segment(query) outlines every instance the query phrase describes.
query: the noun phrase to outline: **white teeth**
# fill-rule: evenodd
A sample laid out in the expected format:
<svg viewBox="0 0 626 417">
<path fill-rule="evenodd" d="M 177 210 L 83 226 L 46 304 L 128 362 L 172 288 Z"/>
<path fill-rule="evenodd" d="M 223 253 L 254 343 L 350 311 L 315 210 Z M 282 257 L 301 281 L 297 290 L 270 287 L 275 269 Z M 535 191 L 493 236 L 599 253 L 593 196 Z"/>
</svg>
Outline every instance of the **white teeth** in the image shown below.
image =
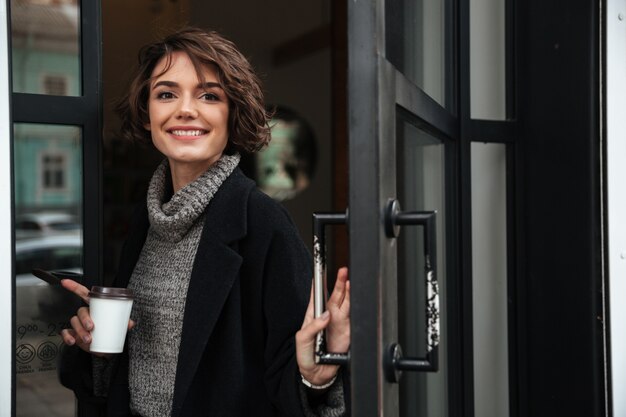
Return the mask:
<svg viewBox="0 0 626 417">
<path fill-rule="evenodd" d="M 170 132 L 174 135 L 179 136 L 199 136 L 205 133 L 204 132 L 203 130 L 173 130 Z"/>
</svg>

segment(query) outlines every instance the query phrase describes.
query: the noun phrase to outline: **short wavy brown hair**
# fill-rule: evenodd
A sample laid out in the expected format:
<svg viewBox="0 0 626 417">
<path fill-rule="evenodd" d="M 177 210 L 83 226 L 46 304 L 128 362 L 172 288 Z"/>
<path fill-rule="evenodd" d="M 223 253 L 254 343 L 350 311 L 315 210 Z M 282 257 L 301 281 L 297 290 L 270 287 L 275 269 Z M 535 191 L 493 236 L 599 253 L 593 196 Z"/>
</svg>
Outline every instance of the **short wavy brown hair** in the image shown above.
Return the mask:
<svg viewBox="0 0 626 417">
<path fill-rule="evenodd" d="M 152 143 L 150 131 L 144 128 L 149 121 L 148 102 L 150 85 L 153 79 L 152 74 L 156 66 L 164 57 L 167 61 L 165 68 L 159 76 L 166 72 L 170 67 L 172 53 L 179 51 L 186 53 L 193 64 L 201 82 L 204 68 L 208 65 L 213 65 L 217 68 L 218 80 L 229 101 L 229 139 L 225 152 L 231 154 L 235 152 L 254 152 L 266 145 L 270 139 L 269 121 L 272 115 L 266 109 L 261 84 L 250 63 L 232 42 L 216 32 L 203 30 L 198 28 L 185 28 L 169 35 L 163 39 L 144 46 L 139 51 L 139 63 L 132 78 L 128 92 L 119 102 L 116 108 L 122 122 L 121 131 L 124 136 L 148 143 Z"/>
</svg>

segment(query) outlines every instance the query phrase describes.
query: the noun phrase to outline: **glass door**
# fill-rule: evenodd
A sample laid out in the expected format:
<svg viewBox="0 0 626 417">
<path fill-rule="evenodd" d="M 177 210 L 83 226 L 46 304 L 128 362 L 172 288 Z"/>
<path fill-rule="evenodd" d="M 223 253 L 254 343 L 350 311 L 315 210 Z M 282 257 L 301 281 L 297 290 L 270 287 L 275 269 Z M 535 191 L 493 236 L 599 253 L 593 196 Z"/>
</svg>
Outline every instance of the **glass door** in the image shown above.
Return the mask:
<svg viewBox="0 0 626 417">
<path fill-rule="evenodd" d="M 455 243 L 458 235 L 457 176 L 459 168 L 459 122 L 455 115 L 454 15 L 451 1 L 372 0 L 367 2 L 348 2 L 348 55 L 349 161 L 350 172 L 349 191 L 350 272 L 353 282 L 351 366 L 352 392 L 352 415 L 362 417 L 372 416 L 441 417 L 458 414 L 452 410 L 463 388 L 459 377 L 461 334 L 458 330 L 460 313 L 456 299 L 459 293 L 458 255 Z"/>
<path fill-rule="evenodd" d="M 72 276 L 89 286 L 101 280 L 101 214 L 100 169 L 101 128 L 100 2 L 73 0 L 12 0 L 7 2 L 10 22 L 10 39 L 12 167 L 13 241 L 13 315 L 14 319 L 13 394 L 12 415 L 25 417 L 46 416 L 69 417 L 76 415 L 77 411 L 73 392 L 61 386 L 57 376 L 57 363 L 62 345 L 60 330 L 65 327 L 82 302 L 59 286 L 49 285 L 32 274 L 34 269 L 61 271 L 67 276 Z"/>
</svg>

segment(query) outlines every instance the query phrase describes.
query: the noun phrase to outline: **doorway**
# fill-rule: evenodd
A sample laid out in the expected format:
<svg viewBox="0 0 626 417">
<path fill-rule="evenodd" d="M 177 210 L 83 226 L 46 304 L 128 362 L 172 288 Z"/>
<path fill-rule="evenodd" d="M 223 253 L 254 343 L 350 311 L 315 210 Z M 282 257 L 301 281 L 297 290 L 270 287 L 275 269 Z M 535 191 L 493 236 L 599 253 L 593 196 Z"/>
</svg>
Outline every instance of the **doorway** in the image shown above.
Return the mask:
<svg viewBox="0 0 626 417">
<path fill-rule="evenodd" d="M 148 181 L 160 158 L 153 150 L 127 142 L 117 134 L 118 122 L 113 110 L 115 102 L 127 86 L 127 73 L 118 69 L 133 67 L 140 46 L 176 28 L 187 25 L 216 30 L 236 43 L 261 77 L 268 105 L 277 109 L 277 115 L 301 122 L 308 129 L 310 146 L 304 150 L 311 158 L 307 184 L 296 191 L 274 194 L 289 210 L 305 242 L 312 248 L 311 211 L 331 211 L 333 186 L 333 130 L 331 75 L 332 40 L 331 35 L 331 1 L 305 2 L 295 8 L 290 1 L 254 2 L 241 0 L 228 2 L 210 2 L 186 0 L 172 1 L 143 0 L 130 2 L 118 1 L 103 2 L 104 137 L 103 166 L 104 198 L 104 247 L 107 258 L 113 260 L 105 265 L 105 279 L 111 279 L 115 272 L 116 262 L 133 208 L 142 197 Z M 280 165 L 267 153 L 263 156 L 271 161 L 266 162 L 248 157 L 241 163 L 245 173 L 260 183 L 272 182 L 259 174 L 262 164 Z M 277 139 L 274 146 L 281 146 Z"/>
<path fill-rule="evenodd" d="M 81 20 L 74 16 L 75 25 L 81 27 L 83 76 L 68 70 L 65 79 L 55 70 L 29 84 L 15 75 L 13 90 L 13 128 L 15 191 L 19 180 L 36 177 L 46 205 L 36 206 L 39 213 L 67 197 L 65 214 L 78 219 L 81 260 L 71 263 L 102 283 L 111 281 L 132 208 L 137 204 L 160 157 L 151 150 L 120 139 L 112 107 L 126 86 L 125 69 L 133 66 L 138 46 L 183 24 L 214 28 L 236 41 L 265 81 L 268 103 L 278 106 L 310 128 L 316 149 L 316 166 L 308 187 L 282 197 L 306 242 L 311 244 L 311 211 L 341 211 L 351 205 L 351 262 L 355 262 L 355 319 L 367 324 L 355 333 L 352 372 L 357 377 L 352 402 L 366 414 L 475 416 L 606 415 L 609 400 L 606 388 L 602 272 L 600 133 L 599 57 L 600 21 L 595 3 L 578 2 L 565 10 L 539 0 L 495 2 L 481 9 L 459 1 L 393 1 L 349 2 L 306 2 L 296 8 L 287 0 L 267 2 L 234 1 L 211 4 L 198 0 L 162 0 L 79 2 L 75 0 L 37 0 L 29 3 L 60 6 L 82 5 Z M 38 303 L 15 285 L 15 369 L 16 415 L 75 415 L 73 397 L 47 390 L 54 379 L 51 357 L 58 345 L 42 339 L 31 349 L 19 339 L 39 336 L 40 325 L 21 319 L 22 309 Z M 425 352 L 433 350 L 421 337 L 436 315 L 423 313 L 430 297 L 424 290 L 424 247 L 422 229 L 404 230 L 398 238 L 382 228 L 388 200 L 397 197 L 406 211 L 437 211 L 439 286 L 441 320 L 438 367 Z M 397 336 L 408 355 L 427 356 L 420 376 L 405 376 L 399 385 L 384 373 L 386 348 Z M 14 214 L 29 208 L 24 185 L 15 193 Z M 346 263 L 348 243 L 336 241 L 337 263 Z M 347 44 L 360 71 L 347 77 Z M 365 74 L 366 84 L 354 84 L 355 97 L 342 96 L 347 86 Z M 101 86 L 68 83 L 78 78 L 104 81 L 103 99 Z M 245 161 L 250 176 L 258 177 L 259 160 Z M 14 39 L 14 47 L 37 44 L 47 39 Z M 45 396 L 61 399 L 63 412 L 46 402 Z M 27 365 L 37 357 L 45 366 L 35 373 Z M 360 134 L 368 140 L 352 142 L 348 153 L 347 138 Z M 351 119 L 345 106 L 352 107 L 364 110 Z M 360 117 L 376 125 L 349 124 Z M 48 377 L 48 382 L 29 380 L 28 375 Z M 559 346 L 570 337 L 575 341 L 564 350 Z M 69 178 L 83 181 L 75 190 Z M 495 34 L 481 29 L 505 27 Z M 76 54 L 79 44 L 63 49 Z M 497 83 L 500 91 L 484 96 Z M 354 41 L 371 47 L 356 50 Z M 26 61 L 17 53 L 12 64 Z M 475 66 L 477 56 L 488 68 Z M 44 140 L 33 147 L 33 135 Z M 41 90 L 22 89 L 33 83 Z M 417 292 L 418 303 L 407 296 Z M 549 63 L 541 72 L 537 63 Z M 82 175 L 71 170 L 86 167 Z M 347 176 L 348 155 L 352 169 Z"/>
</svg>

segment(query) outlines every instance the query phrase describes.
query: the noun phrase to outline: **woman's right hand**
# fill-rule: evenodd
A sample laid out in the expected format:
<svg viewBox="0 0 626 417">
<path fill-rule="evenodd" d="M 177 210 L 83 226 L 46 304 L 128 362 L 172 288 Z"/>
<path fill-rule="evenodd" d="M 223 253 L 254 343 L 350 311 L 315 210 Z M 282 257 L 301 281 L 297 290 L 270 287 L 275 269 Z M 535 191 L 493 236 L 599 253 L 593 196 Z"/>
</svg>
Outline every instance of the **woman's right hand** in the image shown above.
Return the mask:
<svg viewBox="0 0 626 417">
<path fill-rule="evenodd" d="M 88 307 L 79 307 L 77 314 L 70 319 L 71 329 L 62 329 L 61 334 L 64 343 L 68 346 L 76 345 L 83 350 L 91 353 L 97 356 L 110 356 L 107 354 L 90 352 L 91 336 L 90 332 L 94 329 L 94 324 L 91 318 Z M 61 286 L 67 290 L 77 295 L 87 304 L 89 304 L 89 290 L 84 286 L 70 279 L 62 279 Z M 134 321 L 130 320 L 128 326 L 129 331 L 135 325 Z"/>
</svg>

